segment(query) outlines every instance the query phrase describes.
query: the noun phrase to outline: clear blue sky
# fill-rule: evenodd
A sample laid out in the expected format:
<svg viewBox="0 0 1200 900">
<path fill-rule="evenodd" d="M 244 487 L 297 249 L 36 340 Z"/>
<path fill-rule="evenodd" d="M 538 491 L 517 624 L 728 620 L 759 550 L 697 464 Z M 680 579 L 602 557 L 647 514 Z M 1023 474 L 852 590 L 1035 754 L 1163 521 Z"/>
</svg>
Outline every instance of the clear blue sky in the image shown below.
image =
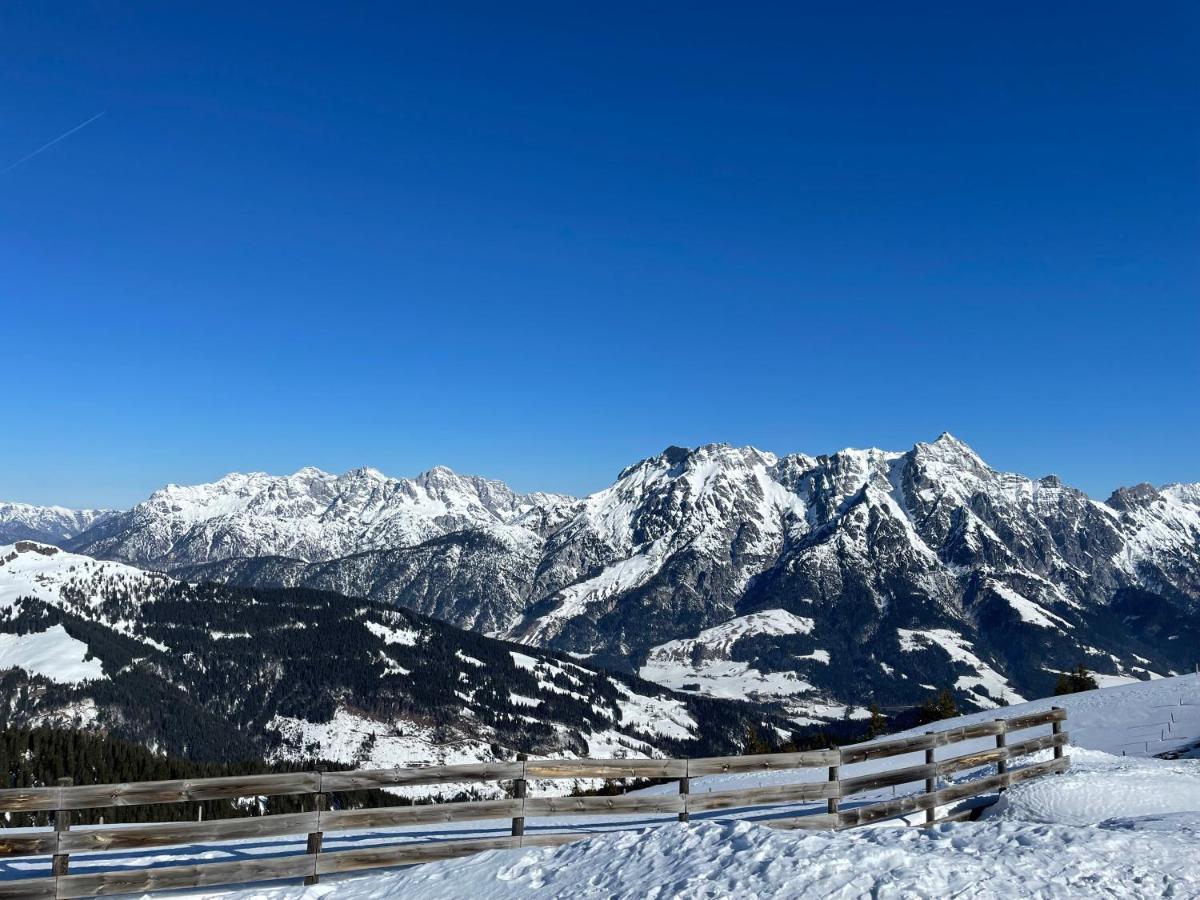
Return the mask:
<svg viewBox="0 0 1200 900">
<path fill-rule="evenodd" d="M 818 4 L 346 4 L 49 2 L 0 5 L 0 167 L 8 166 L 101 111 L 105 115 L 0 176 L 0 498 L 79 505 L 129 505 L 162 483 L 207 480 L 232 470 L 287 472 L 309 463 L 337 471 L 365 463 L 402 476 L 438 464 L 506 479 L 515 486 L 583 492 L 603 487 L 623 465 L 673 444 L 718 441 L 816 453 L 865 444 L 901 449 L 950 429 L 996 466 L 1037 476 L 1052 471 L 1099 496 L 1132 481 L 1200 480 L 1200 117 L 1200 6 L 1194 3 Z"/>
</svg>

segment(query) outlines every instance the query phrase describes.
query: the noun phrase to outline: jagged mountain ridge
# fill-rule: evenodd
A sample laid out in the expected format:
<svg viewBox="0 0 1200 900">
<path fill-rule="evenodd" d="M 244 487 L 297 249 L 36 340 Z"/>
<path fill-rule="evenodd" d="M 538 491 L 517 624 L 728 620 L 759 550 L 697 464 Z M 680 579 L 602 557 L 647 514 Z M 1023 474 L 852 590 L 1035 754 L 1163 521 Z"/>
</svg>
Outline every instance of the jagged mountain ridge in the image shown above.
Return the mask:
<svg viewBox="0 0 1200 900">
<path fill-rule="evenodd" d="M 0 503 L 0 544 L 24 540 L 32 540 L 58 544 L 66 541 L 118 514 L 117 510 L 95 509 L 74 510 L 58 506 L 39 506 L 23 503 Z"/>
<path fill-rule="evenodd" d="M 73 554 L 33 541 L 0 547 L 0 725 L 54 724 L 103 731 L 195 760 L 233 761 L 253 757 L 276 760 L 319 758 L 368 767 L 509 758 L 517 749 L 547 755 L 652 756 L 689 751 L 723 753 L 736 749 L 751 723 L 785 723 L 750 707 L 686 696 L 627 676 L 614 676 L 549 652 L 502 642 L 400 609 L 305 589 L 278 591 L 183 583 L 162 574 Z"/>
<path fill-rule="evenodd" d="M 306 585 L 391 602 L 459 624 L 637 671 L 678 688 L 786 701 L 792 709 L 832 714 L 869 696 L 890 704 L 914 703 L 935 686 L 956 685 L 963 700 L 980 705 L 1049 691 L 1056 670 L 1084 660 L 1103 673 L 1136 677 L 1186 666 L 1200 595 L 1200 487 L 1184 485 L 1124 489 L 1102 504 L 1050 477 L 1036 480 L 992 470 L 963 442 L 947 435 L 904 452 L 848 450 L 825 456 L 784 456 L 722 445 L 670 449 L 624 470 L 613 485 L 580 501 L 532 502 L 523 520 L 537 519 L 537 529 L 513 523 L 444 531 L 416 544 L 375 549 L 314 562 L 255 553 L 211 561 L 223 546 L 176 570 L 182 577 L 264 585 Z M 791 633 L 756 629 L 763 622 L 792 621 Z M 727 623 L 737 640 L 704 637 Z M 130 556 L 118 539 L 108 547 L 109 554 Z M 678 641 L 691 642 L 684 665 Z"/>
<path fill-rule="evenodd" d="M 412 546 L 435 537 L 467 529 L 485 531 L 514 546 L 532 541 L 573 503 L 573 498 L 550 494 L 518 495 L 500 481 L 460 475 L 440 466 L 411 479 L 394 479 L 366 466 L 337 476 L 309 467 L 288 476 L 231 473 L 215 483 L 193 486 L 168 485 L 135 507 L 66 542 L 66 548 L 96 557 L 120 559 L 139 566 L 161 569 L 239 557 L 282 556 L 314 563 L 370 550 Z"/>
</svg>

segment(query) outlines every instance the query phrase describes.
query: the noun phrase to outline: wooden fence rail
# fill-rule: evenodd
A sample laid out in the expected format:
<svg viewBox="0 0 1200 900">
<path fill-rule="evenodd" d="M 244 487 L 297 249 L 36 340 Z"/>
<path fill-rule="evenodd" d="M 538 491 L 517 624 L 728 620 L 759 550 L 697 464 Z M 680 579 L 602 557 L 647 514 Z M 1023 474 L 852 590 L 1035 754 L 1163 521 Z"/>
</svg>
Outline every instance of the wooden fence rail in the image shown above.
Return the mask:
<svg viewBox="0 0 1200 900">
<path fill-rule="evenodd" d="M 54 829 L 8 835 L 0 828 L 0 857 L 51 855 L 52 876 L 0 880 L 0 898 L 79 898 L 135 892 L 298 878 L 314 884 L 321 875 L 450 859 L 492 849 L 563 844 L 592 836 L 594 832 L 526 834 L 525 818 L 626 814 L 675 814 L 685 823 L 694 812 L 826 801 L 825 811 L 768 819 L 760 824 L 782 829 L 841 829 L 924 811 L 926 825 L 966 818 L 980 806 L 937 815 L 938 809 L 995 792 L 1039 775 L 1061 772 L 1068 768 L 1066 709 L 1055 709 L 913 736 L 815 751 L 694 759 L 636 760 L 535 760 L 348 772 L 312 772 L 119 784 L 45 787 L 0 790 L 0 813 L 54 811 Z M 70 854 L 82 852 L 133 850 L 183 844 L 308 835 L 306 852 L 280 857 L 71 874 Z M 71 810 L 297 794 L 313 795 L 312 811 L 220 820 L 113 826 L 70 830 Z M 326 810 L 328 793 L 396 787 L 511 781 L 512 798 L 350 810 Z M 359 849 L 324 851 L 322 838 L 332 831 L 510 819 L 511 834 L 497 837 L 413 842 Z M 650 778 L 679 780 L 678 794 L 628 794 L 612 796 L 528 797 L 525 787 L 530 779 L 575 779 L 579 778 Z M 692 779 L 719 774 L 824 769 L 820 780 L 694 793 Z M 921 752 L 924 763 L 849 776 L 844 767 Z M 937 749 L 984 737 L 995 737 L 995 748 L 937 760 Z M 850 806 L 844 802 L 857 794 L 911 785 L 914 789 L 884 801 Z M 942 786 L 942 779 L 960 771 L 993 765 L 997 774 Z M 1049 748 L 1052 759 L 1012 770 L 1010 761 Z M 1048 724 L 1052 733 L 1009 742 L 1010 734 Z"/>
</svg>

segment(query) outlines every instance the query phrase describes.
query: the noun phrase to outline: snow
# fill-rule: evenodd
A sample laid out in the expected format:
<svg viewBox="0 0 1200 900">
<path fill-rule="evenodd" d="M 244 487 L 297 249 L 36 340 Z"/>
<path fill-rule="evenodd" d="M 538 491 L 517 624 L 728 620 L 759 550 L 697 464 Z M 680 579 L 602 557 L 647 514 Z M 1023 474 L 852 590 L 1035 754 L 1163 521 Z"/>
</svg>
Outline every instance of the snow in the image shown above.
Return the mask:
<svg viewBox="0 0 1200 900">
<path fill-rule="evenodd" d="M 0 671 L 15 668 L 20 668 L 31 674 L 38 674 L 57 682 L 71 684 L 104 677 L 100 659 L 85 659 L 88 652 L 87 645 L 69 636 L 61 624 L 56 624 L 43 632 L 20 635 L 0 633 Z"/>
<path fill-rule="evenodd" d="M 917 829 L 869 829 L 838 833 L 782 834 L 749 822 L 715 822 L 607 835 L 561 847 L 490 852 L 459 860 L 416 867 L 406 872 L 370 876 L 324 888 L 286 887 L 245 892 L 246 900 L 333 896 L 347 900 L 376 900 L 402 896 L 411 900 L 457 900 L 468 894 L 479 900 L 537 897 L 558 900 L 611 900 L 615 898 L 791 898 L 927 897 L 1184 897 L 1200 892 L 1200 872 L 1194 864 L 1195 842 L 1200 835 L 1200 813 L 1170 821 L 1156 820 L 1098 828 L 997 821 L 985 824 Z M 219 896 L 208 892 L 189 896 Z"/>
<path fill-rule="evenodd" d="M 501 482 L 457 474 L 441 466 L 410 479 L 395 479 L 367 466 L 337 476 L 308 466 L 284 477 L 258 473 L 232 473 L 213 483 L 183 486 L 170 483 L 122 516 L 122 528 L 116 538 L 98 538 L 96 550 L 151 564 L 192 563 L 237 557 L 280 556 L 309 561 L 327 560 L 370 550 L 409 546 L 467 527 L 494 532 L 504 541 L 541 539 L 522 523 L 534 509 L 549 512 L 576 502 L 572 498 L 550 494 L 518 495 Z"/>
<path fill-rule="evenodd" d="M 759 635 L 809 634 L 814 628 L 813 619 L 795 615 L 782 609 L 769 609 L 733 618 L 721 624 L 701 631 L 697 637 L 671 641 L 652 648 L 639 672 L 640 677 L 674 689 L 727 698 L 769 700 L 779 698 L 793 699 L 813 690 L 812 686 L 792 671 L 765 673 L 742 661 L 731 659 L 732 647 L 742 638 Z M 829 663 L 829 654 L 823 650 L 817 650 L 807 655 L 795 657 Z"/>
<path fill-rule="evenodd" d="M 405 722 L 402 731 L 341 707 L 330 722 L 316 723 L 297 718 L 276 715 L 266 728 L 280 732 L 282 743 L 273 753 L 269 761 L 299 761 L 317 758 L 365 769 L 457 764 L 495 761 L 488 741 L 465 740 L 439 746 L 433 728 Z M 503 796 L 503 786 L 493 783 L 476 785 L 442 785 L 433 790 L 445 796 L 453 796 L 457 790 L 475 787 L 488 796 Z M 388 790 L 392 794 L 417 799 L 431 797 L 431 789 L 427 787 L 396 787 Z"/>
<path fill-rule="evenodd" d="M 1145 816 L 1158 816 L 1200 811 L 1200 764 L 1193 760 L 1172 761 L 1115 756 L 1097 751 L 1072 749 L 1073 769 L 1068 779 L 1034 779 L 1003 795 L 999 803 L 986 812 L 989 818 L 1085 826 L 1117 819 Z"/>
<path fill-rule="evenodd" d="M 66 552 L 52 546 L 29 541 L 0 546 L 0 609 L 12 606 L 22 597 L 33 597 L 83 618 L 102 622 L 105 626 L 126 636 L 162 650 L 166 649 L 161 643 L 135 633 L 135 621 L 103 618 L 100 612 L 103 594 L 118 589 L 135 596 L 153 597 L 155 590 L 170 584 L 170 579 L 158 573 L 147 572 L 125 564 L 96 560 L 89 557 Z M 75 604 L 64 599 L 62 590 L 69 586 L 86 599 Z"/>
<path fill-rule="evenodd" d="M 38 535 L 50 540 L 66 540 L 116 514 L 114 510 L 90 509 L 75 510 L 57 506 L 39 506 L 16 502 L 0 502 L 0 533 L 19 536 Z"/>
<path fill-rule="evenodd" d="M 1026 598 L 1010 588 L 996 581 L 988 581 L 990 589 L 1007 602 L 1018 614 L 1022 621 L 1043 627 L 1058 630 L 1074 628 L 1072 624 L 1048 611 L 1036 603 Z"/>
<path fill-rule="evenodd" d="M 367 629 L 380 638 L 387 644 L 396 644 L 408 646 L 415 646 L 419 638 L 419 632 L 414 629 L 404 628 L 392 628 L 380 623 L 365 619 L 364 624 Z"/>
<path fill-rule="evenodd" d="M 539 663 L 537 659 L 526 654 L 515 651 L 509 651 L 515 666 L 530 671 L 535 671 Z"/>
<path fill-rule="evenodd" d="M 955 683 L 957 689 L 968 692 L 979 706 L 986 708 L 995 708 L 1002 698 L 1010 702 L 1020 702 L 1024 700 L 1005 678 L 972 653 L 973 645 L 961 635 L 948 629 L 929 629 L 922 631 L 898 629 L 900 647 L 903 651 L 913 652 L 933 644 L 941 648 L 953 661 L 965 664 L 975 670 L 975 676 L 965 675 L 959 676 Z"/>
<path fill-rule="evenodd" d="M 634 692 L 619 682 L 615 682 L 617 689 L 624 697 L 618 701 L 622 724 L 635 728 L 641 733 L 680 740 L 688 740 L 696 737 L 698 724 L 682 701 L 667 698 L 647 697 Z"/>
</svg>

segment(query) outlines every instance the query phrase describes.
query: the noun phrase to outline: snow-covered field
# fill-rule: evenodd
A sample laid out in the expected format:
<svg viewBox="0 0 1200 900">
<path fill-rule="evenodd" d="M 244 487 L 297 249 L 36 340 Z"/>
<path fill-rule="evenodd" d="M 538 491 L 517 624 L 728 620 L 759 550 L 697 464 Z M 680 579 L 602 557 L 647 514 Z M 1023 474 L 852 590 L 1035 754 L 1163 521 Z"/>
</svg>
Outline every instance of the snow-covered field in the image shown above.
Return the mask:
<svg viewBox="0 0 1200 900">
<path fill-rule="evenodd" d="M 1200 739 L 1200 676 L 1192 675 L 1037 701 L 1004 710 L 1005 716 L 1060 705 L 1068 707 L 1072 767 L 1066 774 L 1035 779 L 1012 788 L 977 821 L 914 829 L 897 820 L 844 832 L 779 832 L 758 824 L 762 819 L 796 814 L 798 806 L 720 811 L 696 815 L 686 827 L 667 817 L 642 816 L 529 819 L 527 834 L 594 829 L 596 836 L 557 848 L 522 848 L 399 870 L 330 878 L 313 887 L 280 884 L 194 891 L 170 896 L 232 900 L 295 900 L 321 897 L 504 900 L 517 897 L 573 898 L 906 897 L 1200 897 L 1200 759 L 1192 748 Z M 124 866 L 168 865 L 302 852 L 302 839 L 181 848 L 145 855 L 71 856 L 72 873 Z M 406 841 L 491 836 L 507 832 L 507 820 L 496 822 L 326 835 L 326 851 Z M 717 776 L 693 781 L 692 793 L 819 777 L 819 771 Z M 846 767 L 845 777 L 917 763 L 917 758 L 897 757 Z M 0 864 L 0 877 L 44 873 L 44 861 L 14 860 Z M 995 711 L 937 723 L 943 729 L 995 716 Z M 843 802 L 843 808 L 891 796 L 891 788 Z M 955 745 L 953 756 L 990 746 L 987 740 Z M 1170 750 L 1192 757 L 1166 761 L 1152 756 Z M 976 778 L 992 770 L 982 768 L 962 775 Z M 674 791 L 674 784 L 650 788 L 650 792 Z M 1048 750 L 1022 763 L 1048 757 Z"/>
</svg>

